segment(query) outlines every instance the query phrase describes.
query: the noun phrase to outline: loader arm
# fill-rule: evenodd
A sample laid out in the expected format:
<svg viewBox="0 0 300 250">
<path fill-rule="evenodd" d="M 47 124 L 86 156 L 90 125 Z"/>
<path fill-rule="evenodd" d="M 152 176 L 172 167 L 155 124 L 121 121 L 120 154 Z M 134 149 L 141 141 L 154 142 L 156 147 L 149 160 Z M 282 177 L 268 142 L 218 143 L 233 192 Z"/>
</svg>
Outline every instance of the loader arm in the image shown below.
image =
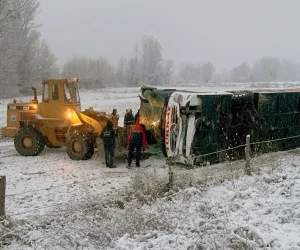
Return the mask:
<svg viewBox="0 0 300 250">
<path fill-rule="evenodd" d="M 82 123 L 88 124 L 93 128 L 93 132 L 97 134 L 97 136 L 99 136 L 103 128 L 99 122 L 95 119 L 86 115 L 81 112 L 79 112 L 77 111 L 76 113 L 78 117 Z"/>
</svg>

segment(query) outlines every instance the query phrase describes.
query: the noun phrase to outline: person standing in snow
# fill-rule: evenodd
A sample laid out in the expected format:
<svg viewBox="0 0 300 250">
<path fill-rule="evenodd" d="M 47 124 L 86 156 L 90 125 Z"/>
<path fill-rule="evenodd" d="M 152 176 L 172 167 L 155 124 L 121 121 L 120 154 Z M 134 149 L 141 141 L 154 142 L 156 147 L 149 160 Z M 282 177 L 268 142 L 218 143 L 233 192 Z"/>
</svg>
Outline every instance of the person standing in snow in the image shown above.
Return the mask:
<svg viewBox="0 0 300 250">
<path fill-rule="evenodd" d="M 115 138 L 116 134 L 114 128 L 113 130 L 113 125 L 111 121 L 109 120 L 108 120 L 100 135 L 100 138 L 103 138 L 104 149 L 106 166 L 107 167 L 111 168 L 115 168 L 114 162 L 115 144 Z"/>
<path fill-rule="evenodd" d="M 141 150 L 145 151 L 147 142 L 146 139 L 146 137 L 145 128 L 143 124 L 138 124 L 133 126 L 132 127 L 132 131 L 129 135 L 127 140 L 128 156 L 128 168 L 132 167 L 131 166 L 134 151 L 136 151 L 136 166 L 139 167 L 140 167 L 140 162 Z"/>
<path fill-rule="evenodd" d="M 133 125 L 135 120 L 133 115 L 132 113 L 132 109 L 128 108 L 126 111 L 126 113 L 124 117 L 124 126 L 131 125 Z"/>
</svg>

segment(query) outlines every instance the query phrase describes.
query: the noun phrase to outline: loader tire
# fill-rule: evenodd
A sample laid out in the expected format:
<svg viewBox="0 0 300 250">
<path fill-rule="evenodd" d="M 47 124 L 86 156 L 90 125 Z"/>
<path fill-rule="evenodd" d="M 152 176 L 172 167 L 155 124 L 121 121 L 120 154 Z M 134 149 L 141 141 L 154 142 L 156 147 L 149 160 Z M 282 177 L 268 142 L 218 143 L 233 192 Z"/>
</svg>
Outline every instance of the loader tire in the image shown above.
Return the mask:
<svg viewBox="0 0 300 250">
<path fill-rule="evenodd" d="M 45 144 L 43 136 L 41 132 L 35 128 L 31 126 L 20 127 L 15 137 L 14 142 L 15 147 L 19 154 L 25 156 L 36 156 L 40 154 L 43 150 L 45 146 Z"/>
<path fill-rule="evenodd" d="M 68 138 L 66 146 L 68 156 L 73 160 L 86 160 L 91 158 L 94 152 L 94 147 L 93 149 L 91 145 L 89 136 L 86 134 L 75 133 Z"/>
<path fill-rule="evenodd" d="M 95 147 L 95 140 L 93 140 L 91 135 L 87 134 L 85 134 L 85 138 L 87 142 L 88 148 L 88 150 L 86 154 L 83 158 L 82 160 L 88 160 L 93 156 Z"/>
<path fill-rule="evenodd" d="M 93 156 L 94 152 L 94 143 L 92 143 L 90 142 L 88 146 L 89 148 L 87 153 L 82 160 L 88 160 Z"/>
</svg>

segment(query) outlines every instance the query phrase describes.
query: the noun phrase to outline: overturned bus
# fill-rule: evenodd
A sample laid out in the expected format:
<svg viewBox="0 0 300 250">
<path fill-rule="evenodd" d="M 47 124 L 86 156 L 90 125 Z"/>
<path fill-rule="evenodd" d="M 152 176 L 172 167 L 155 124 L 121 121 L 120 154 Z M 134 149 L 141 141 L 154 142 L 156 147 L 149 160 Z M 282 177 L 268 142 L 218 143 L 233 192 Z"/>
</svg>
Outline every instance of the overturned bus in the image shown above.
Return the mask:
<svg viewBox="0 0 300 250">
<path fill-rule="evenodd" d="M 218 162 L 231 158 L 235 159 L 244 157 L 244 147 L 246 136 L 250 134 L 252 153 L 263 153 L 276 150 L 284 150 L 294 148 L 300 145 L 300 89 L 266 89 L 242 91 L 209 91 L 166 89 L 143 86 L 141 90 L 140 122 L 146 125 L 147 130 L 151 130 L 156 141 L 162 142 L 164 154 L 179 162 L 196 165 L 200 165 L 206 162 Z"/>
</svg>

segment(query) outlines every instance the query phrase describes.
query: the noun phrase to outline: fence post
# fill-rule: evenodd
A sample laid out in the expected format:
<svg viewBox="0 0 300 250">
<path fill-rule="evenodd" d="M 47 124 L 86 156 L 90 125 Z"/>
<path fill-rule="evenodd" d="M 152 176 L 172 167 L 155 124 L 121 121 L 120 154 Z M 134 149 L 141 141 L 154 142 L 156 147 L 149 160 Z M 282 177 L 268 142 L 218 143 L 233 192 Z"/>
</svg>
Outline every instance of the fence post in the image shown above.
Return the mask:
<svg viewBox="0 0 300 250">
<path fill-rule="evenodd" d="M 250 162 L 250 135 L 247 135 L 246 138 L 245 156 L 245 170 L 247 175 L 251 175 Z"/>
<path fill-rule="evenodd" d="M 168 173 L 169 179 L 167 185 L 167 191 L 170 191 L 171 187 L 172 189 L 173 184 L 173 180 L 174 176 L 172 167 L 173 161 L 174 160 L 170 158 L 172 157 L 168 157 L 166 161 L 166 165 L 168 166 Z"/>
<path fill-rule="evenodd" d="M 6 176 L 0 176 L 0 216 L 4 216 L 5 214 L 5 198 L 6 182 Z"/>
</svg>

